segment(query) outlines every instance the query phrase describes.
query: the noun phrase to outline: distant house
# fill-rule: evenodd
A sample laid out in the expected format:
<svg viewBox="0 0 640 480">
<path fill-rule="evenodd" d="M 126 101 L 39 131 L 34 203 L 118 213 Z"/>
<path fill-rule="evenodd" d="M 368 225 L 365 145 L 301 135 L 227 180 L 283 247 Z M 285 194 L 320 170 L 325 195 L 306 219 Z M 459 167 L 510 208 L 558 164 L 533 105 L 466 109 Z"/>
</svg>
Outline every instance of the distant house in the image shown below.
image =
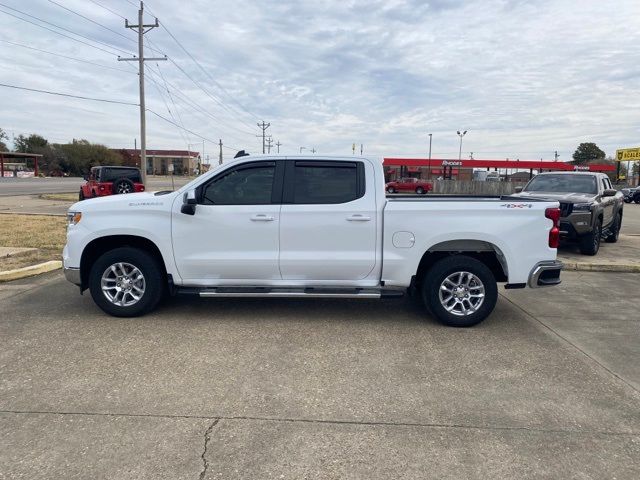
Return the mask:
<svg viewBox="0 0 640 480">
<path fill-rule="evenodd" d="M 508 175 L 507 180 L 511 182 L 528 182 L 531 177 L 530 172 L 528 171 L 520 171 L 514 173 L 510 175 Z"/>
<path fill-rule="evenodd" d="M 169 165 L 173 165 L 173 174 L 178 175 L 194 175 L 200 166 L 201 160 L 200 153 L 191 151 L 179 150 L 152 150 L 146 149 L 147 170 L 147 174 L 158 175 L 166 175 L 170 173 Z M 140 149 L 114 149 L 112 150 L 122 156 L 124 165 L 140 167 Z"/>
</svg>

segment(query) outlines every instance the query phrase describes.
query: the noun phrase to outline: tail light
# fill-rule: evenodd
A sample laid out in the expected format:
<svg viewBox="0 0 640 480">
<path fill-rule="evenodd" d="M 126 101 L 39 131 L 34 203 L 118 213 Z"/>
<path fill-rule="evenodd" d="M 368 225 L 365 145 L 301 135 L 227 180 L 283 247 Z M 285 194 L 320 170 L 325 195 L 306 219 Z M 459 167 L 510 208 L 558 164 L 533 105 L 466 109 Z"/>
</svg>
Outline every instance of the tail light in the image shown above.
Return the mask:
<svg viewBox="0 0 640 480">
<path fill-rule="evenodd" d="M 561 215 L 561 209 L 553 207 L 555 208 L 547 208 L 545 211 L 545 217 L 553 221 L 553 225 L 549 233 L 548 245 L 552 248 L 558 248 L 560 236 L 559 223 Z"/>
</svg>

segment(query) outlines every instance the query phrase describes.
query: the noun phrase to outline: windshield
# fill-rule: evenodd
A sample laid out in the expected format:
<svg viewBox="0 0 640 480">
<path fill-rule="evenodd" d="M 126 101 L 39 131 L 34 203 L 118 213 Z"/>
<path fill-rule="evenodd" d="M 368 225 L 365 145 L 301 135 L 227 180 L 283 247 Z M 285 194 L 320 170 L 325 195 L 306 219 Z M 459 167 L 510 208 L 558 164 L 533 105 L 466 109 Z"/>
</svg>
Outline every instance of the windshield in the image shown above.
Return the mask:
<svg viewBox="0 0 640 480">
<path fill-rule="evenodd" d="M 533 178 L 525 188 L 524 191 L 533 192 L 547 192 L 570 193 L 581 193 L 598 194 L 597 185 L 595 176 L 579 175 L 563 174 L 561 175 L 539 175 Z"/>
</svg>

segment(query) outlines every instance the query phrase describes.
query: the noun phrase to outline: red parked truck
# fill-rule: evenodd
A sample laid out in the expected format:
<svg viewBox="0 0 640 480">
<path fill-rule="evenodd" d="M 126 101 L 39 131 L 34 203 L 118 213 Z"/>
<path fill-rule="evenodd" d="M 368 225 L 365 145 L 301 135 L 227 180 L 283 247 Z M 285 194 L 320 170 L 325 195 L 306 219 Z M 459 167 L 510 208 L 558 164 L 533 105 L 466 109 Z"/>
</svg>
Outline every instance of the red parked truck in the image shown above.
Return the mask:
<svg viewBox="0 0 640 480">
<path fill-rule="evenodd" d="M 110 166 L 99 166 L 91 168 L 90 174 L 86 177 L 86 181 L 81 187 L 79 194 L 79 201 L 91 198 L 111 195 L 141 192 L 145 191 L 145 187 L 142 182 L 140 169 L 133 167 Z"/>
<path fill-rule="evenodd" d="M 386 190 L 388 193 L 405 192 L 414 192 L 418 194 L 425 194 L 433 190 L 433 186 L 431 183 L 415 178 L 402 178 L 397 181 L 393 181 L 386 183 Z"/>
</svg>

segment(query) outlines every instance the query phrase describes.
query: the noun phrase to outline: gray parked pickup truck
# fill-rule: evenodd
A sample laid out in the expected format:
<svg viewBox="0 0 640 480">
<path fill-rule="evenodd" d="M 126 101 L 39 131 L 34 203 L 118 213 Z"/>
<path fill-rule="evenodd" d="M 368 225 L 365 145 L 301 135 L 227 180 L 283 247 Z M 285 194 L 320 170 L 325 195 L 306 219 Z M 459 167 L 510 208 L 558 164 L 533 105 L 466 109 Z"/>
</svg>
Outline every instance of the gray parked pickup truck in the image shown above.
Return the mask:
<svg viewBox="0 0 640 480">
<path fill-rule="evenodd" d="M 531 179 L 524 188 L 517 187 L 515 196 L 526 197 L 533 197 L 548 200 L 556 200 L 560 202 L 561 216 L 560 223 L 561 239 L 572 241 L 578 241 L 581 253 L 588 255 L 596 255 L 599 249 L 601 239 L 611 243 L 617 242 L 622 223 L 624 199 L 622 193 L 612 188 L 611 182 L 605 174 L 589 172 L 555 172 L 553 173 L 542 173 Z"/>
</svg>

